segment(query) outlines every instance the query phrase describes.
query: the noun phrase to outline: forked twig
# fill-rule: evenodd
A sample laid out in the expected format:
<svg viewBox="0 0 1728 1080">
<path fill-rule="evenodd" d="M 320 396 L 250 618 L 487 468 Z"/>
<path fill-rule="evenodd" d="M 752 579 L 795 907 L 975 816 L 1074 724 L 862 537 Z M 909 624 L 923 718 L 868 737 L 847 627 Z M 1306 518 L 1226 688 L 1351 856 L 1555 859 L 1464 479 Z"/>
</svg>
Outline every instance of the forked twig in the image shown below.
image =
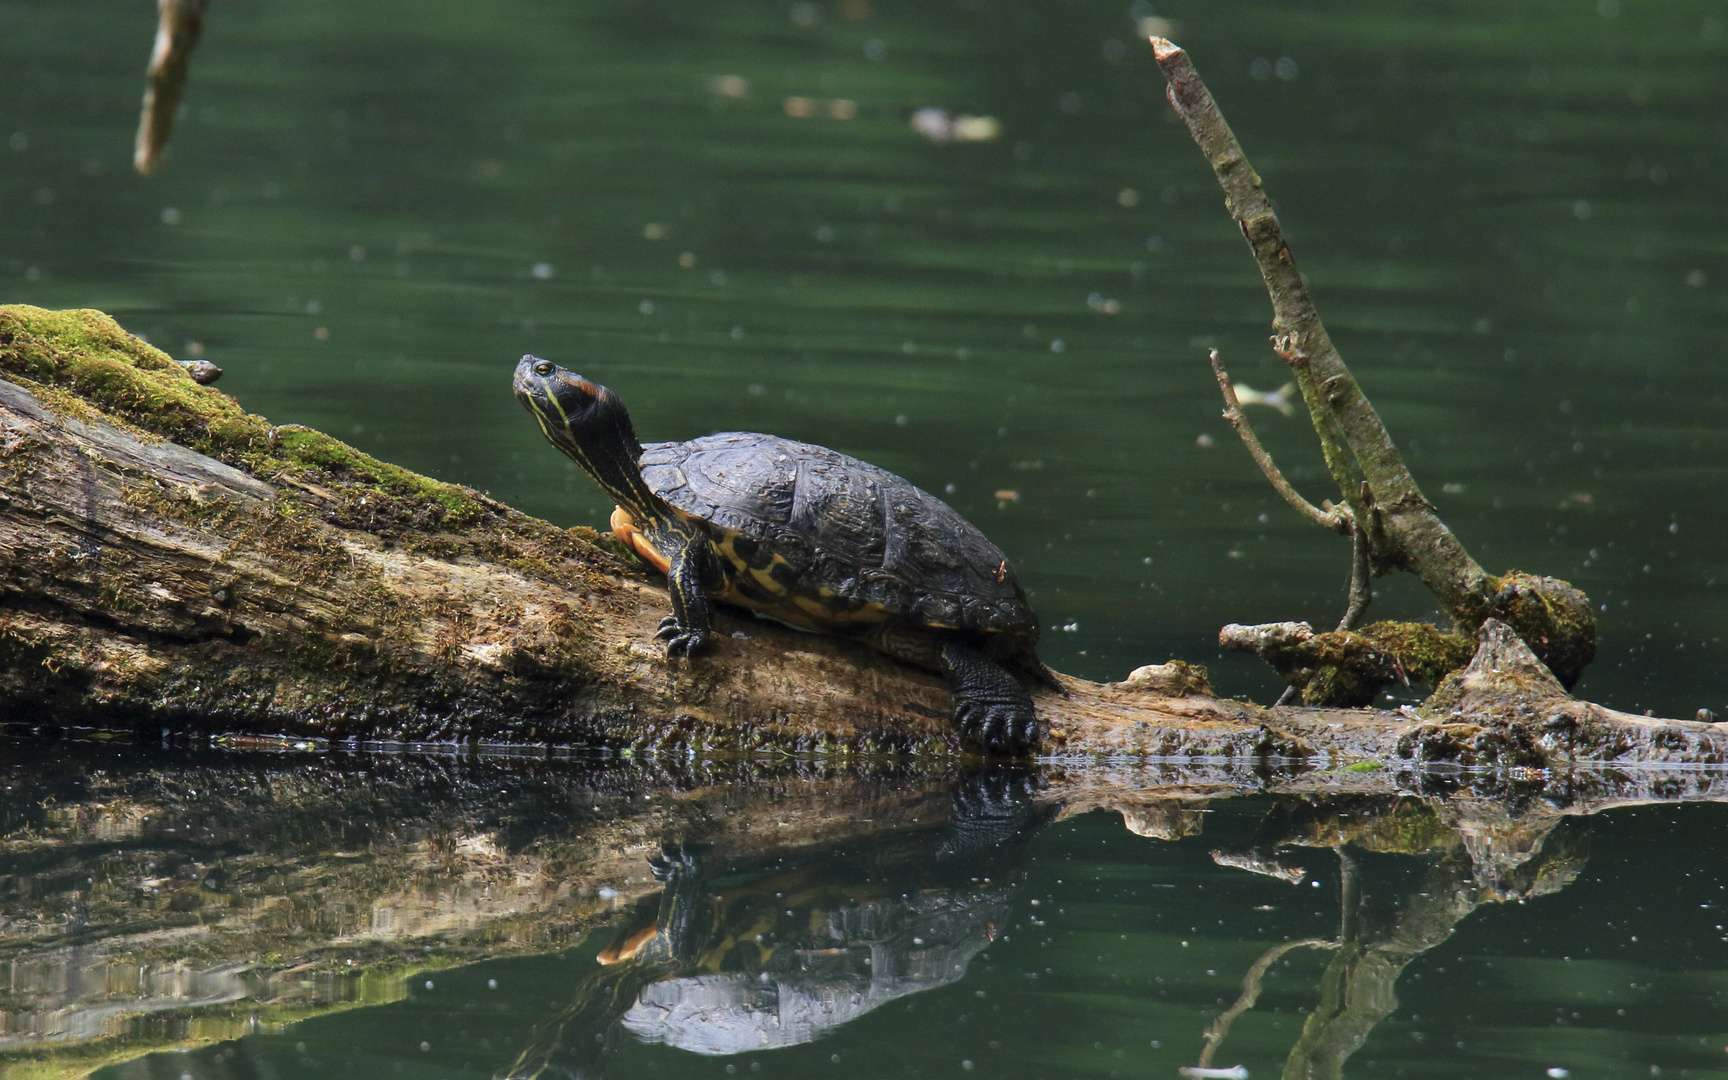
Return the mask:
<svg viewBox="0 0 1728 1080">
<path fill-rule="evenodd" d="M 1258 439 L 1241 408 L 1235 388 L 1215 347 L 1208 352 L 1226 407 L 1223 416 L 1238 434 L 1254 461 L 1274 488 L 1292 508 L 1318 525 L 1343 534 L 1354 534 L 1353 517 L 1347 507 L 1335 506 L 1329 511 L 1315 506 L 1304 498 L 1284 477 Z"/>
</svg>

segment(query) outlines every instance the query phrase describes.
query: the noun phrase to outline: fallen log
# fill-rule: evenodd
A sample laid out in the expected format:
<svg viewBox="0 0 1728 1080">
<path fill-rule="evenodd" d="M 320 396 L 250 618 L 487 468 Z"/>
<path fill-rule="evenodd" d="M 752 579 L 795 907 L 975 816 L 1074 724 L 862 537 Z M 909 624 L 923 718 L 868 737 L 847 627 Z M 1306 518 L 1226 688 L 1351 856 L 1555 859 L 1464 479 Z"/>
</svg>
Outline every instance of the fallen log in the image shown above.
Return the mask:
<svg viewBox="0 0 1728 1080">
<path fill-rule="evenodd" d="M 693 754 L 743 752 L 948 758 L 961 753 L 940 680 L 851 644 L 737 616 L 722 616 L 717 650 L 695 661 L 668 661 L 652 635 L 669 603 L 663 586 L 592 529 L 559 529 L 465 488 L 434 481 L 369 457 L 322 433 L 254 416 L 100 313 L 0 306 L 0 722 L 14 730 L 81 726 L 161 737 L 247 736 L 336 745 L 380 742 L 613 747 Z M 1430 760 L 1540 768 L 1564 761 L 1723 761 L 1728 735 L 1709 724 L 1630 716 L 1570 698 L 1517 638 L 1489 620 L 1475 662 L 1422 710 L 1267 708 L 1214 696 L 1201 670 L 1176 660 L 1107 684 L 1061 676 L 1068 697 L 1039 692 L 1048 757 L 1293 758 L 1321 762 Z"/>
</svg>

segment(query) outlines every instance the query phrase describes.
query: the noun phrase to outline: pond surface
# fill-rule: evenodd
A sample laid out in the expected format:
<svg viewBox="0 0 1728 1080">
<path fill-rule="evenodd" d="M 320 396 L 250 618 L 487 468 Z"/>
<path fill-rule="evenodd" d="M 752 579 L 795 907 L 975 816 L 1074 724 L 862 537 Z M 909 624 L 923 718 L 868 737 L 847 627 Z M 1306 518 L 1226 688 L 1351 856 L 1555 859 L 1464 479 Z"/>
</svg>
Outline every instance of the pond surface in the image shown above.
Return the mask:
<svg viewBox="0 0 1728 1080">
<path fill-rule="evenodd" d="M 1673 772 L 1658 785 L 1699 802 L 1604 808 L 1650 795 L 1635 775 L 1579 774 L 1521 785 L 1451 773 L 1350 774 L 1332 779 L 1211 764 L 1047 773 L 846 772 L 762 762 L 687 764 L 370 756 L 157 755 L 143 748 L 0 746 L 0 1075 L 8 1080 L 93 1074 L 103 1080 L 370 1077 L 1171 1077 L 1202 1066 L 1250 1076 L 1719 1076 L 1727 1074 L 1728 878 L 1710 852 L 1728 821 L 1724 778 Z"/>
<path fill-rule="evenodd" d="M 1719 0 L 1464 0 L 1446 5 L 1196 0 L 1025 3 L 729 0 L 213 5 L 167 163 L 148 181 L 128 167 L 154 6 L 0 1 L 0 301 L 103 309 L 176 356 L 214 359 L 241 404 L 565 524 L 602 524 L 609 503 L 542 439 L 507 390 L 521 353 L 549 356 L 617 390 L 648 440 L 755 429 L 834 446 L 940 492 L 1014 557 L 1046 627 L 1043 655 L 1057 669 L 1100 680 L 1171 656 L 1208 664 L 1221 692 L 1270 697 L 1271 676 L 1212 644 L 1223 622 L 1338 618 L 1349 553 L 1277 500 L 1222 422 L 1207 347 L 1258 390 L 1282 385 L 1263 288 L 1204 162 L 1171 114 L 1137 22 L 1156 18 L 1192 55 L 1266 182 L 1331 333 L 1444 517 L 1482 564 L 1567 577 L 1599 604 L 1601 647 L 1578 692 L 1621 710 L 1728 714 L 1728 356 L 1728 11 Z M 574 1075 L 1115 1078 L 1244 1065 L 1253 1076 L 1701 1076 L 1728 1073 L 1728 898 L 1712 842 L 1728 825 L 1719 804 L 1649 806 L 1584 817 L 1554 790 L 1472 804 L 1430 776 L 1297 782 L 1244 776 L 1113 778 L 1114 799 L 952 777 L 665 776 L 563 763 L 263 758 L 151 764 L 139 751 L 0 746 L 0 1076 L 144 1078 Z M 1304 416 L 1252 410 L 1261 437 L 1311 499 L 1331 496 Z M 994 139 L 933 141 L 910 123 L 920 108 L 995 119 Z M 1435 605 L 1411 582 L 1383 578 L 1373 616 L 1428 617 Z M 1205 1049 L 1256 970 L 1259 993 Z"/>
</svg>

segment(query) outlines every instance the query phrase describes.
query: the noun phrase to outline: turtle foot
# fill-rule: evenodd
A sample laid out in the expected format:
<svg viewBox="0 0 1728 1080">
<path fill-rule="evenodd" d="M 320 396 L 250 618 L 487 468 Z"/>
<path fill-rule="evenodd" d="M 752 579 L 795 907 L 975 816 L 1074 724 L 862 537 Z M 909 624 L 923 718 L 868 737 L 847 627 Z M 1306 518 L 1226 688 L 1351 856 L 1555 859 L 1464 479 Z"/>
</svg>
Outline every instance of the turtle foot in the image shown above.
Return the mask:
<svg viewBox="0 0 1728 1080">
<path fill-rule="evenodd" d="M 960 729 L 963 741 L 994 755 L 1021 757 L 1030 755 L 1038 740 L 1038 720 L 1029 702 L 962 699 L 956 702 L 955 719 Z"/>
<path fill-rule="evenodd" d="M 666 653 L 669 658 L 692 656 L 709 644 L 710 636 L 706 630 L 682 626 L 673 615 L 664 617 L 655 637 L 666 642 Z"/>
<path fill-rule="evenodd" d="M 1023 757 L 1033 753 L 1040 738 L 1039 722 L 1030 696 L 1009 672 L 966 642 L 955 636 L 942 641 L 940 658 L 943 673 L 955 698 L 954 717 L 965 743 L 992 755 Z"/>
</svg>

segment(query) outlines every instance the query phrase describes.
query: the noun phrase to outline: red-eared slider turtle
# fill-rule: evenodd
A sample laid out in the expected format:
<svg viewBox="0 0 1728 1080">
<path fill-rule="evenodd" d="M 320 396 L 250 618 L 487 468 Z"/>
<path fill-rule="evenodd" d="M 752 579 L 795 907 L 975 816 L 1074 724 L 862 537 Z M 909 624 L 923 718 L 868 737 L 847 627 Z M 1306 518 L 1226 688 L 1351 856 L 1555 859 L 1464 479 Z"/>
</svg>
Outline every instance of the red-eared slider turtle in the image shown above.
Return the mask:
<svg viewBox="0 0 1728 1080">
<path fill-rule="evenodd" d="M 525 355 L 515 370 L 514 391 L 551 443 L 577 463 L 618 503 L 610 521 L 616 537 L 669 578 L 673 612 L 659 628 L 669 656 L 692 656 L 709 641 L 712 599 L 745 607 L 801 628 L 855 638 L 889 655 L 943 675 L 955 698 L 955 717 L 965 740 L 988 751 L 1019 756 L 1035 747 L 1039 732 L 1032 701 L 1012 671 L 1061 689 L 1036 655 L 1038 622 L 1006 556 L 952 508 L 899 476 L 832 450 L 764 434 L 727 432 L 680 443 L 639 444 L 624 406 L 612 392 L 547 360 Z"/>
</svg>

